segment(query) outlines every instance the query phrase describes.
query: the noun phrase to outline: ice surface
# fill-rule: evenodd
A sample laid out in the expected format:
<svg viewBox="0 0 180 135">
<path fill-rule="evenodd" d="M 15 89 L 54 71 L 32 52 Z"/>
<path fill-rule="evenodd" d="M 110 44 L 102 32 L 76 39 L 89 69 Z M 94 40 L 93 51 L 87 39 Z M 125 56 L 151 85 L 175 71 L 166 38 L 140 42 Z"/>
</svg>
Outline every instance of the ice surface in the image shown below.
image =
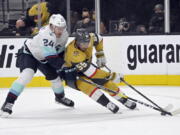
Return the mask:
<svg viewBox="0 0 180 135">
<path fill-rule="evenodd" d="M 161 116 L 159 112 L 153 110 L 138 104 L 138 110 L 131 111 L 126 108 L 112 99 L 115 103 L 119 105 L 120 110 L 117 114 L 113 114 L 108 110 L 95 102 L 82 93 L 66 87 L 66 96 L 74 100 L 75 102 L 75 108 L 68 108 L 61 105 L 55 103 L 53 93 L 50 88 L 26 88 L 25 90 L 18 99 L 13 109 L 13 114 L 8 118 L 0 118 L 0 135 L 118 135 L 116 134 L 123 135 L 180 135 L 180 115 L 172 117 L 168 116 Z M 166 106 L 168 103 L 172 103 L 174 105 L 174 109 L 180 108 L 180 87 L 162 87 L 138 86 L 136 88 L 162 107 Z M 124 86 L 120 88 L 130 96 L 139 100 L 146 102 L 143 98 L 127 87 Z M 2 105 L 9 90 L 5 89 L 0 89 L 0 105 Z"/>
</svg>

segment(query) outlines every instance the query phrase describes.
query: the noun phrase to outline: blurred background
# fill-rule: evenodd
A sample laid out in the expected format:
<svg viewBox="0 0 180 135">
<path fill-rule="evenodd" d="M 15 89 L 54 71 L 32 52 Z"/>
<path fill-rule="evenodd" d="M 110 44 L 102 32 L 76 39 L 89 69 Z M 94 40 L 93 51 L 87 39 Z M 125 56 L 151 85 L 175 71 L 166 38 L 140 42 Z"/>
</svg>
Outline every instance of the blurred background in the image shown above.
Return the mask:
<svg viewBox="0 0 180 135">
<path fill-rule="evenodd" d="M 179 26 L 180 18 L 180 0 L 120 0 L 0 0 L 0 36 L 31 36 L 36 34 L 41 27 L 46 25 L 51 14 L 56 13 L 60 13 L 66 18 L 67 22 L 67 26 L 69 34 L 73 36 L 73 33 L 79 28 L 85 28 L 91 32 L 96 32 L 102 35 L 135 35 L 158 34 L 180 34 L 180 24 Z"/>
</svg>

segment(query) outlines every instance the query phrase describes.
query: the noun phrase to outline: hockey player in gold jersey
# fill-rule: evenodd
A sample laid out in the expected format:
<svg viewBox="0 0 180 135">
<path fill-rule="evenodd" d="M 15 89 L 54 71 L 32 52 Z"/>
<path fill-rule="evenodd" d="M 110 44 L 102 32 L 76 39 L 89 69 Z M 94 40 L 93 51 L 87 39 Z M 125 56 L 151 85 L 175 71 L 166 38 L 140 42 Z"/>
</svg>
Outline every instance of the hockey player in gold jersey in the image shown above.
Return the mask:
<svg viewBox="0 0 180 135">
<path fill-rule="evenodd" d="M 94 33 L 89 33 L 84 29 L 78 29 L 75 36 L 75 39 L 71 42 L 68 45 L 65 52 L 65 70 L 64 75 L 67 85 L 68 85 L 81 91 L 90 97 L 97 102 L 106 107 L 115 114 L 119 109 L 119 107 L 108 99 L 102 91 L 95 86 L 86 82 L 76 78 L 76 76 L 82 77 L 82 78 L 93 82 L 99 85 L 101 85 L 110 89 L 118 93 L 119 94 L 115 94 L 109 93 L 109 94 L 128 108 L 130 109 L 134 109 L 136 107 L 136 103 L 133 102 L 128 100 L 126 95 L 120 90 L 114 81 L 116 81 L 115 80 L 120 82 L 120 74 L 114 73 L 112 74 L 101 69 L 100 68 L 104 66 L 105 66 L 106 62 L 105 56 L 103 50 L 103 40 L 101 36 Z M 95 54 L 97 58 L 97 66 L 92 63 L 93 51 L 94 46 L 96 51 L 96 53 Z"/>
</svg>

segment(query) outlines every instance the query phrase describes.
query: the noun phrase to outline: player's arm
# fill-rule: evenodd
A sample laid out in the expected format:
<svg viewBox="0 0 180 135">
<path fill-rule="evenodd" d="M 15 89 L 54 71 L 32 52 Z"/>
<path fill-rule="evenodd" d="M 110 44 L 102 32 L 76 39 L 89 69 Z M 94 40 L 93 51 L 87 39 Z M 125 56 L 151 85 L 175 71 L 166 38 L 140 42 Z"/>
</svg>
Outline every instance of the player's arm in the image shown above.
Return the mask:
<svg viewBox="0 0 180 135">
<path fill-rule="evenodd" d="M 57 70 L 61 69 L 62 65 L 64 64 L 64 60 L 62 56 L 61 58 L 60 55 L 50 55 L 46 57 L 47 62 L 53 67 Z"/>
<path fill-rule="evenodd" d="M 107 80 L 103 79 L 109 76 L 109 73 L 108 73 L 104 71 L 100 70 L 89 61 L 86 60 L 86 55 L 80 51 L 79 52 L 76 50 L 73 51 L 73 49 L 68 47 L 67 47 L 65 55 L 65 61 L 67 65 L 73 69 L 74 69 L 75 68 L 78 73 L 82 73 L 83 74 L 89 78 L 93 81 L 95 81 L 96 78 L 99 81 L 95 83 L 101 84 L 106 82 Z M 75 70 L 71 70 L 73 71 Z M 99 83 L 100 82 L 102 83 Z"/>
<path fill-rule="evenodd" d="M 96 51 L 96 52 L 103 51 L 103 40 L 102 36 L 99 35 L 95 33 L 93 34 L 94 38 L 94 44 Z"/>
<path fill-rule="evenodd" d="M 63 57 L 59 57 L 58 53 L 57 52 L 55 47 L 55 43 L 53 39 L 49 38 L 51 39 L 46 38 L 42 38 L 41 43 L 42 41 L 42 46 L 43 54 L 45 58 L 46 61 L 53 67 L 58 70 L 61 68 L 64 63 L 64 61 Z"/>
<path fill-rule="evenodd" d="M 103 39 L 100 35 L 96 34 L 94 34 L 94 44 L 96 51 L 95 56 L 96 54 L 97 59 L 96 63 L 98 67 L 102 67 L 105 66 L 106 62 L 105 53 L 104 55 L 103 46 Z"/>
<path fill-rule="evenodd" d="M 65 62 L 68 67 L 73 67 L 71 68 L 75 67 L 78 73 L 79 72 L 80 72 L 84 74 L 88 77 L 91 77 L 91 73 L 92 75 L 96 70 L 96 69 L 91 63 L 86 60 L 86 55 L 82 52 L 75 49 L 71 46 L 69 46 L 66 48 L 65 57 Z"/>
<path fill-rule="evenodd" d="M 77 72 L 81 72 L 82 73 L 89 78 L 92 79 L 98 78 L 99 79 L 103 79 L 109 76 L 110 75 L 109 73 L 102 70 L 101 70 L 95 66 L 95 65 L 91 63 L 92 62 L 87 60 L 82 56 L 83 57 L 76 56 L 78 57 L 73 57 L 72 62 L 71 60 L 72 66 L 73 67 L 75 67 L 77 71 Z"/>
</svg>

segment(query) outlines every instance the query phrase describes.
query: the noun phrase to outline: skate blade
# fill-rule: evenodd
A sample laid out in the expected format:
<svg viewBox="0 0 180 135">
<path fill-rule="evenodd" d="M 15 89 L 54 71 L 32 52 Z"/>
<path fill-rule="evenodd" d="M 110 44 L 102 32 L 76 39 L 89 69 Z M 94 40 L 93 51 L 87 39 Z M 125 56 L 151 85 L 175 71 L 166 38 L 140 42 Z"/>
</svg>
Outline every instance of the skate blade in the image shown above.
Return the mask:
<svg viewBox="0 0 180 135">
<path fill-rule="evenodd" d="M 172 114 L 173 116 L 178 115 L 180 114 L 180 108 L 177 109 L 172 112 Z"/>
<path fill-rule="evenodd" d="M 0 113 L 0 117 L 3 118 L 7 118 L 11 115 L 9 113 L 1 111 Z"/>
<path fill-rule="evenodd" d="M 68 108 L 76 108 L 73 106 L 68 106 L 63 104 L 56 101 L 55 102 L 56 104 L 61 105 Z"/>
</svg>

